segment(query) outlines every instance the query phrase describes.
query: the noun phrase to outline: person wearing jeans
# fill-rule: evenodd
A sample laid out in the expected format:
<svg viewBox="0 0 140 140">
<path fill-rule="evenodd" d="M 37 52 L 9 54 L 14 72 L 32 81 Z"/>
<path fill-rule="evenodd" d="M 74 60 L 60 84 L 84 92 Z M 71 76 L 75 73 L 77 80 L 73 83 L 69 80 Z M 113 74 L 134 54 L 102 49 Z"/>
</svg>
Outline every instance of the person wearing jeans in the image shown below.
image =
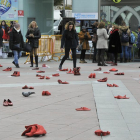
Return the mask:
<svg viewBox="0 0 140 140">
<path fill-rule="evenodd" d="M 14 55 L 14 61 L 12 63 L 17 67 L 15 68 L 19 68 L 19 65 L 18 60 L 21 56 L 21 51 L 23 47 L 24 49 L 24 43 L 22 34 L 20 28 L 20 26 L 17 22 L 14 27 L 10 33 L 10 37 L 9 44 L 10 49 L 13 51 Z"/>
<path fill-rule="evenodd" d="M 75 25 L 73 21 L 69 21 L 65 26 L 65 30 L 62 36 L 61 43 L 61 50 L 62 52 L 64 47 L 65 49 L 65 56 L 63 57 L 61 62 L 59 66 L 59 70 L 63 69 L 62 68 L 62 66 L 65 61 L 69 56 L 70 49 L 72 50 L 73 64 L 73 68 L 76 68 L 76 49 L 79 44 L 78 40 L 78 36 L 75 29 Z"/>
</svg>

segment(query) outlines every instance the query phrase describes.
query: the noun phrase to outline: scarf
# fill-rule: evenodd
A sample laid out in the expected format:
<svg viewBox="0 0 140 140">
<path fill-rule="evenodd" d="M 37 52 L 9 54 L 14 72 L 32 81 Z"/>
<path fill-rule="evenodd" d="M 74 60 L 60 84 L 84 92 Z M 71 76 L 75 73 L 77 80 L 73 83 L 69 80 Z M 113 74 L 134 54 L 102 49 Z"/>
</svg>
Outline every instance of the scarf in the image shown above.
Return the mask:
<svg viewBox="0 0 140 140">
<path fill-rule="evenodd" d="M 111 31 L 111 35 L 112 34 L 117 31 L 118 31 L 118 29 L 114 29 L 116 30 Z"/>
<path fill-rule="evenodd" d="M 17 30 L 14 26 L 14 28 L 19 34 L 20 30 L 21 29 Z"/>
</svg>

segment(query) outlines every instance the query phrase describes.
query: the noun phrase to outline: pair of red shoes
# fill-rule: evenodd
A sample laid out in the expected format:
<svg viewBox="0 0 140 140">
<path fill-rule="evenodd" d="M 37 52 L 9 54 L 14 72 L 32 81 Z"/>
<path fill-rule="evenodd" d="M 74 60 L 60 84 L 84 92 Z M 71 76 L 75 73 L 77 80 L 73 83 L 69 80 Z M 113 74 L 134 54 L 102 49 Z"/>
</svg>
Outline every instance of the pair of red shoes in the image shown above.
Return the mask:
<svg viewBox="0 0 140 140">
<path fill-rule="evenodd" d="M 3 106 L 13 106 L 13 104 L 11 100 L 9 98 L 8 100 L 4 99 Z"/>
<path fill-rule="evenodd" d="M 58 83 L 61 84 L 69 84 L 69 83 L 65 81 L 66 82 L 62 82 L 61 80 L 58 80 Z"/>
<path fill-rule="evenodd" d="M 105 74 L 110 74 L 110 72 L 102 72 Z"/>
<path fill-rule="evenodd" d="M 97 80 L 99 82 L 107 82 L 108 78 L 106 76 L 105 78 Z"/>
<path fill-rule="evenodd" d="M 18 71 L 14 71 L 14 73 L 10 76 L 19 77 L 20 76 L 20 72 Z"/>
<path fill-rule="evenodd" d="M 41 125 L 35 124 L 33 125 L 25 126 L 26 130 L 23 132 L 21 136 L 26 136 L 31 137 L 36 136 L 45 135 L 47 133 L 43 126 Z"/>
<path fill-rule="evenodd" d="M 111 85 L 112 84 L 107 84 L 107 87 L 119 87 L 119 86 L 115 84 Z"/>
<path fill-rule="evenodd" d="M 121 99 L 128 99 L 130 98 L 125 96 L 127 95 L 123 96 L 117 95 L 119 96 L 114 96 L 114 98 Z"/>
<path fill-rule="evenodd" d="M 45 79 L 45 76 L 40 76 L 39 80 L 40 79 Z M 49 80 L 50 78 L 51 77 L 47 77 L 46 75 L 46 79 Z"/>
<path fill-rule="evenodd" d="M 122 73 L 117 73 L 113 75 L 124 75 L 123 71 Z"/>
<path fill-rule="evenodd" d="M 101 71 L 102 70 L 101 66 L 100 68 L 93 70 L 96 71 Z"/>
<path fill-rule="evenodd" d="M 22 86 L 22 89 L 34 89 L 34 87 L 28 87 L 26 84 L 23 88 Z"/>
<path fill-rule="evenodd" d="M 105 136 L 110 135 L 110 132 L 109 131 L 105 132 L 101 130 L 96 130 L 95 133 L 97 136 Z"/>
<path fill-rule="evenodd" d="M 68 71 L 68 69 L 60 69 L 62 70 L 58 70 L 61 71 Z"/>
<path fill-rule="evenodd" d="M 52 94 L 48 91 L 42 91 L 42 96 L 50 96 Z"/>
<path fill-rule="evenodd" d="M 89 76 L 89 78 L 96 78 L 96 74 L 95 73 L 91 73 Z"/>
<path fill-rule="evenodd" d="M 112 72 L 117 72 L 118 70 L 114 68 L 113 68 L 108 71 Z"/>
<path fill-rule="evenodd" d="M 3 70 L 4 71 L 12 71 L 12 69 L 13 68 L 9 67 Z"/>
<path fill-rule="evenodd" d="M 77 108 L 76 111 L 89 111 L 92 110 L 86 107 L 80 107 L 82 108 Z"/>
<path fill-rule="evenodd" d="M 74 74 L 74 72 L 71 68 L 67 73 L 68 74 Z"/>
<path fill-rule="evenodd" d="M 37 73 L 45 73 L 45 71 L 37 71 Z"/>
<path fill-rule="evenodd" d="M 0 63 L 0 67 L 4 67 L 1 65 Z"/>
<path fill-rule="evenodd" d="M 55 73 L 57 74 L 53 74 L 52 76 L 56 77 L 60 76 L 59 73 Z"/>
</svg>

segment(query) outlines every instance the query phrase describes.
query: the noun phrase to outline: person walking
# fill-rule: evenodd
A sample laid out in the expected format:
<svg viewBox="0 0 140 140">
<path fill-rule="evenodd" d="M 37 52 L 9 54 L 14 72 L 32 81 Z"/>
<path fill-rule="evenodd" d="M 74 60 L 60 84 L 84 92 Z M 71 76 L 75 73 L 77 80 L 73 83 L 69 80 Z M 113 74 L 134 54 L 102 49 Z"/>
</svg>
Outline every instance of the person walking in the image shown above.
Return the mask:
<svg viewBox="0 0 140 140">
<path fill-rule="evenodd" d="M 41 38 L 41 34 L 36 22 L 34 21 L 32 21 L 29 25 L 28 32 L 27 30 L 26 37 L 30 43 L 30 44 L 32 48 L 32 50 L 30 54 L 31 66 L 29 67 L 33 67 L 33 54 L 35 57 L 36 67 L 38 67 L 38 56 L 37 51 L 39 44 L 39 39 Z"/>
<path fill-rule="evenodd" d="M 98 24 L 100 23 L 96 22 L 93 24 L 93 36 L 92 41 L 94 49 L 94 51 L 92 63 L 96 63 L 96 59 L 97 49 L 96 50 L 97 42 L 97 34 Z"/>
<path fill-rule="evenodd" d="M 13 51 L 14 55 L 14 61 L 12 62 L 16 67 L 17 68 L 21 68 L 19 66 L 18 59 L 21 57 L 22 53 L 21 52 L 23 47 L 24 49 L 24 42 L 22 34 L 20 28 L 20 24 L 18 23 L 16 23 L 15 26 L 10 33 L 10 37 L 9 44 L 10 49 Z"/>
<path fill-rule="evenodd" d="M 3 45 L 3 37 L 2 39 L 3 35 L 3 31 L 1 25 L 0 27 L 0 49 Z"/>
<path fill-rule="evenodd" d="M 4 20 L 1 22 L 1 26 L 3 31 L 3 40 L 5 41 L 9 40 L 9 37 L 8 32 L 9 28 Z"/>
<path fill-rule="evenodd" d="M 126 63 L 128 59 L 128 49 L 130 36 L 130 32 L 129 27 L 126 26 L 125 22 L 122 22 L 122 26 L 120 26 L 119 32 L 121 40 L 122 52 L 120 55 L 120 63 L 122 63 L 123 61 L 123 57 L 124 59 L 125 64 Z"/>
<path fill-rule="evenodd" d="M 108 35 L 106 30 L 105 27 L 105 23 L 104 22 L 100 22 L 97 30 L 98 41 L 97 42 L 98 56 L 98 66 L 107 66 L 104 61 L 105 50 L 108 49 L 108 41 L 107 43 L 109 36 L 110 35 Z"/>
<path fill-rule="evenodd" d="M 112 54 L 114 54 L 115 61 L 116 62 L 111 65 L 112 66 L 117 66 L 117 59 L 118 53 L 122 53 L 121 44 L 119 32 L 118 33 L 119 27 L 117 25 L 113 25 L 112 28 L 112 32 L 110 33 L 109 40 L 109 47 L 108 52 Z"/>
<path fill-rule="evenodd" d="M 81 52 L 80 59 L 80 63 L 87 63 L 85 60 L 85 56 L 86 50 L 87 50 L 91 49 L 89 48 L 89 44 L 88 40 L 92 39 L 91 38 L 90 33 L 88 32 L 86 32 L 86 27 L 84 26 L 83 25 L 82 30 L 79 34 L 80 44 L 84 44 L 83 45 Z"/>
<path fill-rule="evenodd" d="M 65 30 L 62 36 L 61 43 L 61 50 L 62 52 L 64 47 L 65 49 L 65 56 L 63 57 L 61 62 L 59 66 L 59 70 L 63 69 L 62 68 L 62 66 L 65 61 L 69 56 L 70 49 L 72 50 L 73 64 L 73 68 L 76 68 L 76 49 L 79 44 L 78 40 L 78 36 L 75 29 L 75 25 L 73 21 L 69 21 L 65 26 Z"/>
</svg>

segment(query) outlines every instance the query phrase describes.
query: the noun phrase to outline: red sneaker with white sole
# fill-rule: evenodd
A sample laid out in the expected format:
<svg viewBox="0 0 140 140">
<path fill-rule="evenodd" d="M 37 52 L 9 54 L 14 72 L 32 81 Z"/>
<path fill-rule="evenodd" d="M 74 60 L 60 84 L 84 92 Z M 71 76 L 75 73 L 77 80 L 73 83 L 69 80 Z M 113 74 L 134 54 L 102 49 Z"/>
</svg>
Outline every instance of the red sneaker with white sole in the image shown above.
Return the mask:
<svg viewBox="0 0 140 140">
<path fill-rule="evenodd" d="M 9 67 L 3 70 L 4 71 L 12 71 L 12 69 L 13 68 Z"/>
<path fill-rule="evenodd" d="M 78 108 L 75 110 L 80 111 L 88 111 L 92 110 L 86 107 L 80 107 L 82 108 Z"/>
</svg>

